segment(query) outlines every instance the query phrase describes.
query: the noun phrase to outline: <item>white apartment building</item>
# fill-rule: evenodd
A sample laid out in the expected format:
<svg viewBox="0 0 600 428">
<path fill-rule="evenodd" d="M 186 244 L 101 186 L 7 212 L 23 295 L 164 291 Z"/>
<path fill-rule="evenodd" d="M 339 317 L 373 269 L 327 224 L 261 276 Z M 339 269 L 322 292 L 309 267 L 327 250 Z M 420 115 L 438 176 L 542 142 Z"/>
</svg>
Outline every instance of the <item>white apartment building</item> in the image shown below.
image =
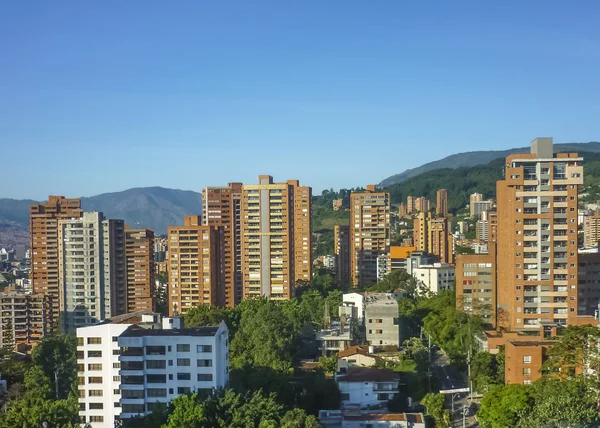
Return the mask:
<svg viewBox="0 0 600 428">
<path fill-rule="evenodd" d="M 116 421 L 149 413 L 157 402 L 168 403 L 177 395 L 197 391 L 209 391 L 226 386 L 228 379 L 228 330 L 224 322 L 217 326 L 190 328 L 182 328 L 182 318 L 162 318 L 157 314 L 141 312 L 114 317 L 99 324 L 77 329 L 78 344 L 77 351 L 78 364 L 80 417 L 82 423 L 89 423 L 92 428 L 113 428 Z"/>
<path fill-rule="evenodd" d="M 335 255 L 326 255 L 324 256 L 323 257 L 323 264 L 324 268 L 328 269 L 335 272 L 337 264 L 336 262 L 337 260 L 337 256 Z"/>
<path fill-rule="evenodd" d="M 439 293 L 442 290 L 450 290 L 455 279 L 455 267 L 449 265 L 444 263 L 435 263 L 432 265 L 423 265 L 417 268 L 413 269 L 413 276 L 418 282 L 418 286 L 435 294 Z"/>
<path fill-rule="evenodd" d="M 84 212 L 82 218 L 60 220 L 58 230 L 59 278 L 59 301 L 61 316 L 61 326 L 64 331 L 74 331 L 79 327 L 94 324 L 109 317 L 126 313 L 126 293 L 125 245 L 124 220 L 106 220 L 101 212 Z"/>
<path fill-rule="evenodd" d="M 399 383 L 397 374 L 390 369 L 381 369 L 369 367 L 354 367 L 348 369 L 346 373 L 335 378 L 341 392 L 341 402 L 343 407 L 348 406 L 358 406 L 361 408 L 383 404 L 392 399 L 399 393 Z"/>
<path fill-rule="evenodd" d="M 355 293 L 347 293 L 343 295 L 342 304 L 339 308 L 339 312 L 340 316 L 345 315 L 349 317 L 357 319 L 359 322 L 359 324 L 362 324 L 364 317 L 364 301 L 365 299 L 363 294 Z"/>
</svg>

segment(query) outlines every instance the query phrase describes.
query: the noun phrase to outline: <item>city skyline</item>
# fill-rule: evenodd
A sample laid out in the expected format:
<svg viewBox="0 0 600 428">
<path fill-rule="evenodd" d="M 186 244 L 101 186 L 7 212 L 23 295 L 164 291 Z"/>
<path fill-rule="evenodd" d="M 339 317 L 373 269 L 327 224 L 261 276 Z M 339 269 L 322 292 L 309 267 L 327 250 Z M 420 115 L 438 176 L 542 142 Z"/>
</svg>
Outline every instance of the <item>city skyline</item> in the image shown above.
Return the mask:
<svg viewBox="0 0 600 428">
<path fill-rule="evenodd" d="M 0 134 L 9 154 L 19 157 L 19 148 L 27 148 L 28 176 L 2 191 L 1 197 L 40 199 L 50 193 L 87 196 L 129 188 L 159 185 L 169 188 L 182 188 L 184 183 L 199 183 L 193 190 L 220 184 L 231 178 L 245 183 L 266 172 L 278 176 L 294 176 L 319 192 L 325 188 L 348 188 L 375 182 L 404 170 L 457 152 L 509 148 L 540 133 L 554 136 L 556 142 L 596 141 L 597 91 L 594 72 L 598 64 L 598 35 L 593 32 L 597 3 L 579 1 L 576 7 L 559 2 L 441 4 L 432 9 L 425 5 L 385 2 L 374 8 L 359 4 L 308 2 L 294 8 L 284 4 L 257 5 L 180 3 L 177 7 L 141 7 L 140 3 L 91 5 L 57 2 L 28 11 L 20 3 L 5 6 L 0 34 L 8 41 L 0 73 Z M 173 151 L 185 153 L 176 171 L 161 175 L 163 155 Z M 69 153 L 70 174 L 47 174 L 48 165 L 62 162 Z M 228 151 L 227 167 L 202 161 L 219 156 L 223 149 Z M 123 159 L 115 174 L 103 174 L 108 159 Z M 332 169 L 332 158 L 364 167 Z M 19 162 L 7 163 L 5 173 L 16 177 L 21 171 Z"/>
</svg>

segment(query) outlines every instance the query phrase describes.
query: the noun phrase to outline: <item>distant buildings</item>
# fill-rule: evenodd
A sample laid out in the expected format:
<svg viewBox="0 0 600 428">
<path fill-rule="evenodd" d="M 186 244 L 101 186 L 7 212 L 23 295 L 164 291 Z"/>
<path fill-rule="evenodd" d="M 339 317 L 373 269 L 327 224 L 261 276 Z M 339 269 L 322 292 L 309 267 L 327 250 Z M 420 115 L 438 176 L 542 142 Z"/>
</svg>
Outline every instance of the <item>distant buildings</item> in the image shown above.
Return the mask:
<svg viewBox="0 0 600 428">
<path fill-rule="evenodd" d="M 337 258 L 336 275 L 336 280 L 342 284 L 349 284 L 351 279 L 350 272 L 351 267 L 350 258 L 350 226 L 340 225 L 334 225 L 334 252 Z"/>
<path fill-rule="evenodd" d="M 131 229 L 125 226 L 125 251 L 127 278 L 126 277 L 127 289 L 126 297 L 127 305 L 126 312 L 129 313 L 141 311 L 147 311 L 152 312 L 156 309 L 155 276 L 154 233 L 152 229 Z"/>
<path fill-rule="evenodd" d="M 436 192 L 436 215 L 443 217 L 448 217 L 448 195 L 446 189 L 441 189 Z"/>
<path fill-rule="evenodd" d="M 0 293 L 0 333 L 1 347 L 6 347 L 24 352 L 29 352 L 33 346 L 41 341 L 43 337 L 52 333 L 54 328 L 53 317 L 53 305 L 51 296 L 36 294 L 28 294 L 16 292 Z"/>
<path fill-rule="evenodd" d="M 224 321 L 218 326 L 191 328 L 183 328 L 181 318 L 162 318 L 156 314 L 141 312 L 112 318 L 100 324 L 77 329 L 77 361 L 78 365 L 80 418 L 82 423 L 89 423 L 92 428 L 111 428 L 121 420 L 148 414 L 160 403 L 168 403 L 178 395 L 196 392 L 210 392 L 227 384 L 229 376 L 228 357 L 228 331 Z"/>
<path fill-rule="evenodd" d="M 332 202 L 332 207 L 334 211 L 339 211 L 339 210 L 344 208 L 344 200 L 342 199 L 334 199 Z"/>
<path fill-rule="evenodd" d="M 355 286 L 360 287 L 377 283 L 377 256 L 388 253 L 390 244 L 390 197 L 388 193 L 382 192 L 377 192 L 374 185 L 368 185 L 365 191 L 352 193 L 350 199 L 350 257 L 352 282 Z"/>
<path fill-rule="evenodd" d="M 445 263 L 436 263 L 432 265 L 421 265 L 412 269 L 412 275 L 417 281 L 418 287 L 431 293 L 436 294 L 443 290 L 451 290 L 455 280 L 455 267 Z"/>
<path fill-rule="evenodd" d="M 600 211 L 594 211 L 592 215 L 583 216 L 584 245 L 586 247 L 597 247 L 600 239 Z"/>
<path fill-rule="evenodd" d="M 446 218 L 435 218 L 429 213 L 419 213 L 414 222 L 414 240 L 417 251 L 427 252 L 436 256 L 441 263 L 453 263 L 453 247 L 452 236 L 449 232 L 448 222 Z"/>
</svg>

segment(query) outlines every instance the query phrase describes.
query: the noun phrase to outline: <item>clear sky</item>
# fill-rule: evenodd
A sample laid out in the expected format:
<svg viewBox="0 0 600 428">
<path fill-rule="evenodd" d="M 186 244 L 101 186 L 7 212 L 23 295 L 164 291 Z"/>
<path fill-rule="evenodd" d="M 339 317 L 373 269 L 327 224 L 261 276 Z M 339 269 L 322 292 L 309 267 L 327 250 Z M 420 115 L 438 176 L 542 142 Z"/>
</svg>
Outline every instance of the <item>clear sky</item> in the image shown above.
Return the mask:
<svg viewBox="0 0 600 428">
<path fill-rule="evenodd" d="M 44 199 L 49 193 L 75 197 L 153 185 L 199 191 L 202 187 L 236 181 L 255 183 L 259 174 L 272 174 L 277 181 L 296 178 L 319 193 L 322 189 L 361 186 L 456 152 L 525 146 L 536 136 L 553 136 L 556 142 L 600 141 L 600 42 L 598 1 L 479 1 L 337 1 L 329 0 L 215 1 L 203 0 L 51 1 L 35 2 L 0 0 L 0 169 L 3 179 L 0 197 Z"/>
</svg>

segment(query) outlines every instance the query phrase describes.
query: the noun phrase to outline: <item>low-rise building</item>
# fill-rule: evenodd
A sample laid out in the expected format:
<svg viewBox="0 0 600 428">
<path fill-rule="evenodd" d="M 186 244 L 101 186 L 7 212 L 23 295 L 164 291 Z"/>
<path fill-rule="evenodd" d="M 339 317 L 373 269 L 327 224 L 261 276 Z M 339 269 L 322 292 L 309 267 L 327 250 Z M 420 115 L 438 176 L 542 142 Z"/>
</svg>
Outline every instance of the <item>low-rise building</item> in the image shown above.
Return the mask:
<svg viewBox="0 0 600 428">
<path fill-rule="evenodd" d="M 6 293 L 0 293 L 0 317 L 1 321 L 0 326 L 0 347 L 9 347 L 24 352 L 29 352 L 35 344 L 40 342 L 42 338 L 53 332 L 53 316 L 52 297 L 40 294 L 28 294 L 17 292 L 10 292 Z"/>
<path fill-rule="evenodd" d="M 333 272 L 336 272 L 336 256 L 334 255 L 326 255 L 324 256 L 323 257 L 323 267 Z"/>
<path fill-rule="evenodd" d="M 418 286 L 426 291 L 436 294 L 443 290 L 449 290 L 451 289 L 455 279 L 455 268 L 447 263 L 435 263 L 432 265 L 422 265 L 414 269 L 412 273 L 413 277 L 417 280 Z"/>
<path fill-rule="evenodd" d="M 342 306 L 340 306 L 340 316 L 344 315 L 356 319 L 362 325 L 364 318 L 364 307 L 365 298 L 363 294 L 357 293 L 347 293 L 343 294 L 342 301 Z"/>
<path fill-rule="evenodd" d="M 355 367 L 347 370 L 345 374 L 340 375 L 336 377 L 336 381 L 341 392 L 341 398 L 342 406 L 358 406 L 361 408 L 386 404 L 388 401 L 393 399 L 399 392 L 399 385 L 398 374 L 389 369 L 382 369 L 367 367 Z"/>
<path fill-rule="evenodd" d="M 321 424 L 326 428 L 363 428 L 367 427 L 388 428 L 425 428 L 425 420 L 422 413 L 389 413 L 385 411 L 376 411 L 372 410 L 366 411 L 357 411 L 353 409 L 345 410 L 320 410 L 318 417 Z"/>
<path fill-rule="evenodd" d="M 82 423 L 89 423 L 92 428 L 112 428 L 119 420 L 149 414 L 157 403 L 169 403 L 175 396 L 196 391 L 211 391 L 225 386 L 228 381 L 228 330 L 224 322 L 217 326 L 190 328 L 182 328 L 182 318 L 162 318 L 157 314 L 141 312 L 114 317 L 95 325 L 77 329 L 78 343 L 77 351 L 80 415 Z"/>
<path fill-rule="evenodd" d="M 337 370 L 338 374 L 346 373 L 348 369 L 355 367 L 373 367 L 376 363 L 376 357 L 369 350 L 370 347 L 363 345 L 354 345 L 356 346 L 351 346 L 343 350 L 338 353 L 338 361 Z"/>
<path fill-rule="evenodd" d="M 390 271 L 390 258 L 388 254 L 380 254 L 377 258 L 377 282 L 381 282 Z"/>
<path fill-rule="evenodd" d="M 551 346 L 555 344 L 555 341 L 508 341 L 505 345 L 505 384 L 531 384 L 541 377 L 540 371 L 545 360 L 547 351 Z"/>
<path fill-rule="evenodd" d="M 387 346 L 385 345 L 399 346 L 399 326 L 398 303 L 393 294 L 387 293 L 365 293 L 365 321 L 366 339 L 370 345 L 379 346 Z"/>
<path fill-rule="evenodd" d="M 343 323 L 337 323 L 332 323 L 331 328 L 322 330 L 316 333 L 316 338 L 319 354 L 325 356 L 329 356 L 335 354 L 352 345 L 353 339 L 351 332 L 350 326 Z"/>
</svg>

